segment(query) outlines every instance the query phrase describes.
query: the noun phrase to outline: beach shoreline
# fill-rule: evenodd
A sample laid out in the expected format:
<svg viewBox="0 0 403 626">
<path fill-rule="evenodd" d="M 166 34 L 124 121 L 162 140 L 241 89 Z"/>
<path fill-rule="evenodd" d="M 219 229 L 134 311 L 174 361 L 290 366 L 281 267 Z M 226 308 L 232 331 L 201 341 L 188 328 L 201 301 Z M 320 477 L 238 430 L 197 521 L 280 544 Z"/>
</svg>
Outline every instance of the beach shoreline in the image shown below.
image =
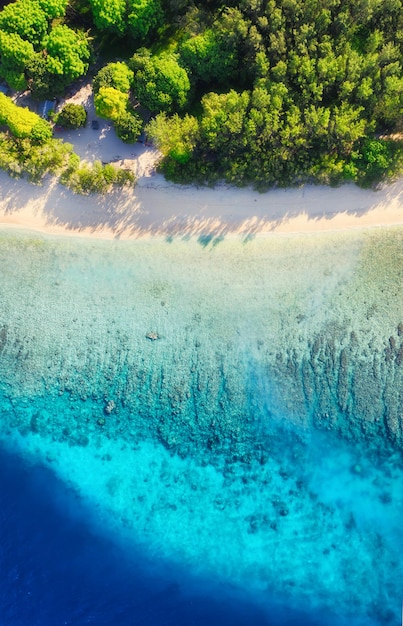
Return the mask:
<svg viewBox="0 0 403 626">
<path fill-rule="evenodd" d="M 191 236 L 217 238 L 232 236 L 247 237 L 261 235 L 322 232 L 403 225 L 403 177 L 377 191 L 360 189 L 355 184 L 347 184 L 337 188 L 315 185 L 304 185 L 294 188 L 277 188 L 261 194 L 250 187 L 239 188 L 220 183 L 215 188 L 192 185 L 176 185 L 167 181 L 155 171 L 161 155 L 155 148 L 139 143 L 125 144 L 116 136 L 111 123 L 98 117 L 95 110 L 91 83 L 87 82 L 76 93 L 62 102 L 84 105 L 90 121 L 95 119 L 98 123 L 96 132 L 90 123 L 79 129 L 63 132 L 60 138 L 72 144 L 76 153 L 84 161 L 118 162 L 120 166 L 131 170 L 137 179 L 137 185 L 133 188 L 117 189 L 104 195 L 76 195 L 58 183 L 56 178 L 47 178 L 42 186 L 34 185 L 23 179 L 13 179 L 0 169 L 0 226 L 36 231 L 52 235 L 76 236 L 107 239 L 130 239 L 153 237 Z"/>
<path fill-rule="evenodd" d="M 151 169 L 139 179 L 136 188 L 116 190 L 103 196 L 97 195 L 82 196 L 74 194 L 52 179 L 48 180 L 41 186 L 36 186 L 23 179 L 12 179 L 4 172 L 0 172 L 0 187 L 2 191 L 0 202 L 0 226 L 36 231 L 51 235 L 68 235 L 109 239 L 136 239 L 140 237 L 206 236 L 215 237 L 324 232 L 344 230 L 403 225 L 403 179 L 384 186 L 378 191 L 360 189 L 354 183 L 335 188 L 322 186 L 306 185 L 297 188 L 275 189 L 260 193 L 250 188 L 237 188 L 222 184 L 215 187 L 180 186 L 169 182 Z"/>
</svg>

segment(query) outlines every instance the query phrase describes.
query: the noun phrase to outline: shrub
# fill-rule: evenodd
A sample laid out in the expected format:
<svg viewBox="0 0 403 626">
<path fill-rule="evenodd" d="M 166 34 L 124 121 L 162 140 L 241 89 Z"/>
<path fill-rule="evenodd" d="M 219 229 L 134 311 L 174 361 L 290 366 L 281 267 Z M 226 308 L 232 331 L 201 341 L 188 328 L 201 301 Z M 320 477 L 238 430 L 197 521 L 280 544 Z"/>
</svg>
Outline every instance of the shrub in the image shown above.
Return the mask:
<svg viewBox="0 0 403 626">
<path fill-rule="evenodd" d="M 138 114 L 126 111 L 121 115 L 115 123 L 115 131 L 117 136 L 123 141 L 127 143 L 135 143 L 140 135 L 142 130 L 143 122 L 141 118 Z"/>
<path fill-rule="evenodd" d="M 70 103 L 63 107 L 63 108 L 59 113 L 54 116 L 54 122 L 64 128 L 69 129 L 76 129 L 80 127 L 85 126 L 87 117 L 86 109 L 81 105 Z"/>
</svg>

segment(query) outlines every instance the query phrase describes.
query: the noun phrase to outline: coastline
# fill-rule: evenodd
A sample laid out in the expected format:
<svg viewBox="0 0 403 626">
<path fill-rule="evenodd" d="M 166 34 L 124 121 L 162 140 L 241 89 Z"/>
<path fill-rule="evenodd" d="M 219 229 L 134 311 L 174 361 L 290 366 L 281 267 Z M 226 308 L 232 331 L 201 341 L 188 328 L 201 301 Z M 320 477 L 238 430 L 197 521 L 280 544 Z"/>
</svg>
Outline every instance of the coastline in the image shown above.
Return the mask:
<svg viewBox="0 0 403 626">
<path fill-rule="evenodd" d="M 219 237 L 235 235 L 244 237 L 257 235 L 322 232 L 403 225 L 403 178 L 376 191 L 359 189 L 354 183 L 335 188 L 309 185 L 294 188 L 270 190 L 262 194 L 249 188 L 238 188 L 222 185 L 214 188 L 176 185 L 150 170 L 140 177 L 136 188 L 118 190 L 103 196 L 80 196 L 74 194 L 51 179 L 42 186 L 36 186 L 23 179 L 12 179 L 4 172 L 0 172 L 0 185 L 2 192 L 0 203 L 0 226 L 38 231 L 51 235 L 68 235 L 109 239 L 135 239 L 141 237 L 202 236 Z"/>
</svg>

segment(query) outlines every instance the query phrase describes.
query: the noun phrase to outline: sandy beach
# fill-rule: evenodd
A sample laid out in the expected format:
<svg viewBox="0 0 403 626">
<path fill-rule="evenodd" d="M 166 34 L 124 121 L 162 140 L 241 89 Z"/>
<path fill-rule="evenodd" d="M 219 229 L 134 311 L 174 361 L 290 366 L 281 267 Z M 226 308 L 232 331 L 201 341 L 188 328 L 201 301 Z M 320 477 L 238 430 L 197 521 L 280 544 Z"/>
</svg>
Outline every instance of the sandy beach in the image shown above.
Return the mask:
<svg viewBox="0 0 403 626">
<path fill-rule="evenodd" d="M 279 189 L 260 194 L 250 189 L 240 189 L 220 186 L 215 189 L 177 186 L 166 182 L 162 176 L 157 174 L 141 177 L 135 189 L 116 191 L 105 196 L 78 196 L 51 180 L 40 188 L 22 180 L 16 180 L 1 172 L 0 224 L 54 234 L 92 236 L 104 238 L 134 238 L 148 236 L 202 235 L 220 237 L 232 234 L 247 236 L 264 233 L 314 232 L 397 225 L 403 224 L 403 179 L 376 192 L 347 185 L 336 189 L 319 186 L 305 186 L 295 189 Z"/>
<path fill-rule="evenodd" d="M 236 188 L 221 184 L 214 188 L 175 185 L 168 182 L 154 170 L 160 156 L 156 150 L 139 143 L 132 145 L 125 144 L 117 138 L 110 123 L 96 117 L 93 105 L 91 86 L 86 85 L 67 101 L 84 104 L 88 112 L 89 123 L 85 129 L 60 133 L 63 139 L 73 144 L 76 152 L 85 160 L 99 159 L 104 162 L 117 162 L 133 170 L 138 180 L 135 188 L 115 191 L 104 196 L 78 196 L 50 179 L 42 186 L 35 186 L 24 180 L 11 179 L 5 172 L 0 172 L 0 224 L 55 234 L 89 236 L 126 239 L 148 236 L 203 236 L 220 237 L 233 234 L 249 236 L 259 233 L 315 232 L 397 225 L 403 224 L 403 178 L 377 191 L 361 189 L 351 183 L 338 188 L 306 185 L 291 189 L 275 189 L 262 194 L 250 188 Z M 98 119 L 99 129 L 95 131 L 90 127 L 93 119 Z"/>
</svg>

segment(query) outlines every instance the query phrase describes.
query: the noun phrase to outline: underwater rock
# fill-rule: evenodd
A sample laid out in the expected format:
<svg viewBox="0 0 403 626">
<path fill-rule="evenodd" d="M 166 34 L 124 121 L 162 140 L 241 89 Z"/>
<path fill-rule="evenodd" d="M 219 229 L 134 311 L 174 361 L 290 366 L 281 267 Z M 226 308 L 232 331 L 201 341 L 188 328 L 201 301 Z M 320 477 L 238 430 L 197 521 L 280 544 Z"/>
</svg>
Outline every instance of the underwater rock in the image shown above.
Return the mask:
<svg viewBox="0 0 403 626">
<path fill-rule="evenodd" d="M 108 415 L 112 413 L 115 409 L 116 408 L 116 404 L 113 400 L 109 400 L 106 405 L 104 409 L 104 412 Z"/>
<path fill-rule="evenodd" d="M 160 339 L 160 337 L 158 333 L 156 332 L 149 332 L 147 333 L 146 333 L 145 337 L 150 340 L 153 341 Z"/>
</svg>

